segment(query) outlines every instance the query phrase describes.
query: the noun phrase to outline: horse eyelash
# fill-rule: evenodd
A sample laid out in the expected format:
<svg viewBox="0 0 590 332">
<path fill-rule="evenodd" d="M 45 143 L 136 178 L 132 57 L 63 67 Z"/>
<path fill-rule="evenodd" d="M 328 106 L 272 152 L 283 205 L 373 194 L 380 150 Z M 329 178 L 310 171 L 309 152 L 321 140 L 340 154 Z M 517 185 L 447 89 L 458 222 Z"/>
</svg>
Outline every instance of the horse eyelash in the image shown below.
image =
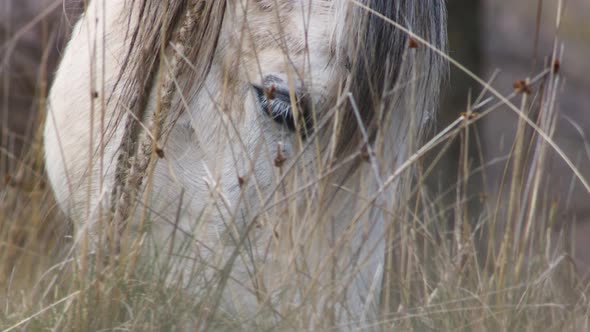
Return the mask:
<svg viewBox="0 0 590 332">
<path fill-rule="evenodd" d="M 253 85 L 257 98 L 259 106 L 264 112 L 264 113 L 270 117 L 276 122 L 287 127 L 292 131 L 296 131 L 292 107 L 289 98 L 288 92 L 280 90 L 273 89 L 269 92 L 267 89 Z M 269 100 L 268 95 L 273 95 L 273 98 Z"/>
</svg>

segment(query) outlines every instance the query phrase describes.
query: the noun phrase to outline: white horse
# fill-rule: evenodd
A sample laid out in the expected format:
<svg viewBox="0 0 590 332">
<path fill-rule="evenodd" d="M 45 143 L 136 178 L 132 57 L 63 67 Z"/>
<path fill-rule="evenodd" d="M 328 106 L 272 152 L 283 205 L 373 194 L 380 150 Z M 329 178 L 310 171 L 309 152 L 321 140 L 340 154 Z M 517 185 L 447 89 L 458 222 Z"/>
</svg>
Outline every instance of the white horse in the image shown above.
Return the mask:
<svg viewBox="0 0 590 332">
<path fill-rule="evenodd" d="M 309 318 L 301 328 L 327 327 L 328 312 L 340 323 L 378 318 L 385 249 L 385 235 L 401 181 L 393 175 L 420 137 L 438 102 L 438 90 L 446 66 L 423 42 L 445 50 L 445 14 L 443 0 L 134 0 L 91 0 L 74 30 L 51 90 L 45 136 L 47 171 L 60 206 L 75 223 L 78 242 L 87 237 L 93 249 L 113 239 L 123 246 L 137 235 L 141 237 L 146 254 L 164 256 L 164 261 L 173 262 L 188 287 L 205 297 L 213 279 L 220 291 L 223 309 L 241 317 L 253 314 L 270 305 L 278 313 L 298 307 L 301 315 Z M 194 265 L 204 267 L 194 279 Z"/>
</svg>

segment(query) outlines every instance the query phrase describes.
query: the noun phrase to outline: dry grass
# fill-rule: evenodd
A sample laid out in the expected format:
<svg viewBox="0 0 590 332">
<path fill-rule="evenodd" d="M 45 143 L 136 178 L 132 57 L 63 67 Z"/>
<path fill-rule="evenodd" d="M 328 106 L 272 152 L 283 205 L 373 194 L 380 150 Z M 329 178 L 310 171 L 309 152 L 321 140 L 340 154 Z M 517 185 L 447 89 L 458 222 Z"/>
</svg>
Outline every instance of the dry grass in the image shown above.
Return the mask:
<svg viewBox="0 0 590 332">
<path fill-rule="evenodd" d="M 399 199 L 397 210 L 391 212 L 391 249 L 385 269 L 383 316 L 378 323 L 384 330 L 453 331 L 580 331 L 590 330 L 587 282 L 578 278 L 569 239 L 571 229 L 554 230 L 555 208 L 551 201 L 546 200 L 544 178 L 547 152 L 560 149 L 551 142 L 556 114 L 554 108 L 561 78 L 556 70 L 550 65 L 508 96 L 499 95 L 492 85 L 476 77 L 483 89 L 481 95 L 470 100 L 468 109 L 424 146 L 415 148 L 406 165 L 418 175 L 413 183 Z M 170 331 L 191 329 L 273 331 L 301 329 L 314 314 L 304 303 L 280 310 L 270 302 L 262 306 L 256 318 L 246 321 L 218 310 L 219 290 L 224 287 L 223 272 L 220 280 L 212 280 L 208 291 L 201 294 L 188 294 L 182 285 L 187 285 L 186 275 L 179 276 L 171 266 L 154 257 L 140 256 L 135 247 L 116 260 L 100 251 L 90 255 L 75 255 L 72 246 L 70 224 L 60 212 L 45 181 L 40 130 L 34 136 L 26 153 L 11 161 L 0 192 L 0 331 L 100 331 L 105 330 Z M 471 175 L 485 173 L 485 169 L 472 169 L 470 160 L 482 157 L 467 155 L 470 145 L 481 145 L 472 133 L 472 124 L 485 118 L 486 114 L 502 110 L 518 113 L 520 121 L 503 182 L 510 196 L 507 200 L 467 191 Z M 461 143 L 460 168 L 456 174 L 455 201 L 450 205 L 438 197 L 431 197 L 422 181 L 437 167 L 436 162 L 453 140 Z M 486 209 L 475 215 L 467 215 L 467 204 L 473 199 L 486 201 Z M 317 330 L 347 329 L 326 318 L 316 323 Z M 427 153 L 435 154 L 430 165 L 419 162 Z M 3 159 L 12 155 L 8 148 L 2 148 Z M 34 126 L 41 129 L 44 120 L 41 115 Z M 561 54 L 557 51 L 547 63 L 552 64 Z M 198 268 L 189 278 L 199 279 Z M 46 92 L 42 89 L 38 100 L 43 101 Z M 149 242 L 148 230 L 142 240 Z M 453 212 L 453 220 L 448 220 L 449 211 Z M 285 277 L 285 283 L 294 281 Z"/>
</svg>

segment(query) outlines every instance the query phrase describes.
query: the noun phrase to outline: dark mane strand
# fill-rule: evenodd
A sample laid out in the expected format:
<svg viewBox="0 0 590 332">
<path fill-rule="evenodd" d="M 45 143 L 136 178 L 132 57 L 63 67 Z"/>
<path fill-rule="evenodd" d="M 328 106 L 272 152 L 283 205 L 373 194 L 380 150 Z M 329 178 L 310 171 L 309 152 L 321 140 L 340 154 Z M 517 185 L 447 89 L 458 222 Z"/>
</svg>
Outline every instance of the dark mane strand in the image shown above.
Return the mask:
<svg viewBox="0 0 590 332">
<path fill-rule="evenodd" d="M 359 105 L 363 122 L 371 139 L 374 140 L 379 130 L 389 130 L 393 128 L 383 128 L 383 122 L 392 117 L 395 112 L 404 112 L 406 116 L 418 116 L 418 123 L 425 123 L 423 118 L 432 116 L 438 104 L 438 91 L 440 87 L 441 78 L 446 70 L 446 66 L 435 53 L 423 45 L 411 51 L 408 47 L 409 39 L 406 33 L 363 8 L 356 7 L 352 15 L 358 21 L 350 25 L 348 48 L 354 50 L 352 55 L 353 65 L 350 88 L 352 94 Z M 444 25 L 446 15 L 442 0 L 396 0 L 366 0 L 366 6 L 403 26 L 444 52 L 446 48 L 446 31 Z M 349 113 L 346 130 L 353 132 L 358 136 L 357 123 Z M 414 98 L 412 105 L 408 105 L 408 98 L 413 92 Z M 388 93 L 396 89 L 397 93 Z M 365 27 L 358 30 L 358 26 Z"/>
</svg>

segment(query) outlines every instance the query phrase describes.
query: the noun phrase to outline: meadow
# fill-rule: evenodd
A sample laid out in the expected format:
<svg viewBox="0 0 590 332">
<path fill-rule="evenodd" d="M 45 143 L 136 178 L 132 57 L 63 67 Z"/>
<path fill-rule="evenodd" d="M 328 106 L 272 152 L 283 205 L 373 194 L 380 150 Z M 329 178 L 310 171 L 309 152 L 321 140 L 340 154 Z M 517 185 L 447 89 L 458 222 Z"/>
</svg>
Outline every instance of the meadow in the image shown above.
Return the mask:
<svg viewBox="0 0 590 332">
<path fill-rule="evenodd" d="M 470 77 L 474 88 L 464 96 L 465 108 L 451 111 L 454 116 L 449 125 L 436 127 L 422 145 L 408 145 L 407 160 L 395 174 L 412 184 L 399 190 L 394 211 L 388 211 L 388 248 L 383 281 L 382 311 L 378 325 L 371 321 L 362 329 L 390 331 L 590 331 L 589 281 L 576 259 L 576 224 L 562 217 L 559 205 L 567 205 L 568 195 L 556 201 L 554 189 L 546 181 L 550 164 L 549 155 L 556 155 L 571 173 L 572 183 L 590 193 L 590 184 L 578 162 L 554 140 L 564 82 L 563 69 L 564 48 L 556 31 L 553 52 L 542 59 L 531 74 L 513 83 L 508 92 L 496 86 L 496 73 L 481 78 L 449 55 L 445 55 L 450 66 Z M 42 135 L 51 74 L 47 72 L 51 56 L 44 54 L 35 76 L 33 117 L 28 120 L 29 135 L 17 136 L 7 126 L 10 109 L 0 114 L 3 123 L 0 150 L 0 268 L 0 331 L 181 331 L 191 329 L 222 331 L 296 331 L 308 326 L 314 310 L 303 303 L 287 308 L 275 308 L 272 302 L 263 305 L 254 319 L 242 320 L 219 310 L 219 295 L 225 284 L 223 280 L 212 280 L 209 293 L 194 296 L 184 292 L 185 277 L 157 258 L 142 256 L 137 248 L 150 239 L 149 230 L 139 238 L 131 238 L 128 251 L 116 258 L 99 249 L 93 256 L 83 254 L 88 247 L 74 247 L 73 225 L 57 206 L 45 174 Z M 502 143 L 509 146 L 510 154 L 491 160 L 483 157 L 485 143 L 478 133 L 478 125 L 500 111 L 515 116 L 515 136 Z M 453 146 L 457 148 L 455 168 L 440 181 L 440 164 Z M 314 327 L 314 331 L 348 330 L 328 316 Z M 269 213 L 266 218 L 284 218 L 295 223 L 301 214 L 282 211 Z M 488 166 L 502 165 L 501 176 L 494 179 L 492 190 L 487 173 Z M 6 57 L 22 50 L 10 48 L 10 37 L 2 47 L 1 56 Z M 554 22 L 560 32 L 560 11 L 556 10 Z M 476 178 L 484 178 L 474 191 L 470 181 Z M 287 205 L 285 211 L 295 211 L 300 207 Z M 316 289 L 304 289 L 312 298 Z M 304 214 L 313 220 L 315 211 Z M 359 193 L 359 201 L 369 200 Z M 192 277 L 199 280 L 198 269 Z M 144 209 L 139 201 L 135 209 Z M 453 184 L 442 188 L 441 182 Z M 229 267 L 219 265 L 220 272 Z M 284 284 L 294 281 L 285 277 Z"/>
</svg>

